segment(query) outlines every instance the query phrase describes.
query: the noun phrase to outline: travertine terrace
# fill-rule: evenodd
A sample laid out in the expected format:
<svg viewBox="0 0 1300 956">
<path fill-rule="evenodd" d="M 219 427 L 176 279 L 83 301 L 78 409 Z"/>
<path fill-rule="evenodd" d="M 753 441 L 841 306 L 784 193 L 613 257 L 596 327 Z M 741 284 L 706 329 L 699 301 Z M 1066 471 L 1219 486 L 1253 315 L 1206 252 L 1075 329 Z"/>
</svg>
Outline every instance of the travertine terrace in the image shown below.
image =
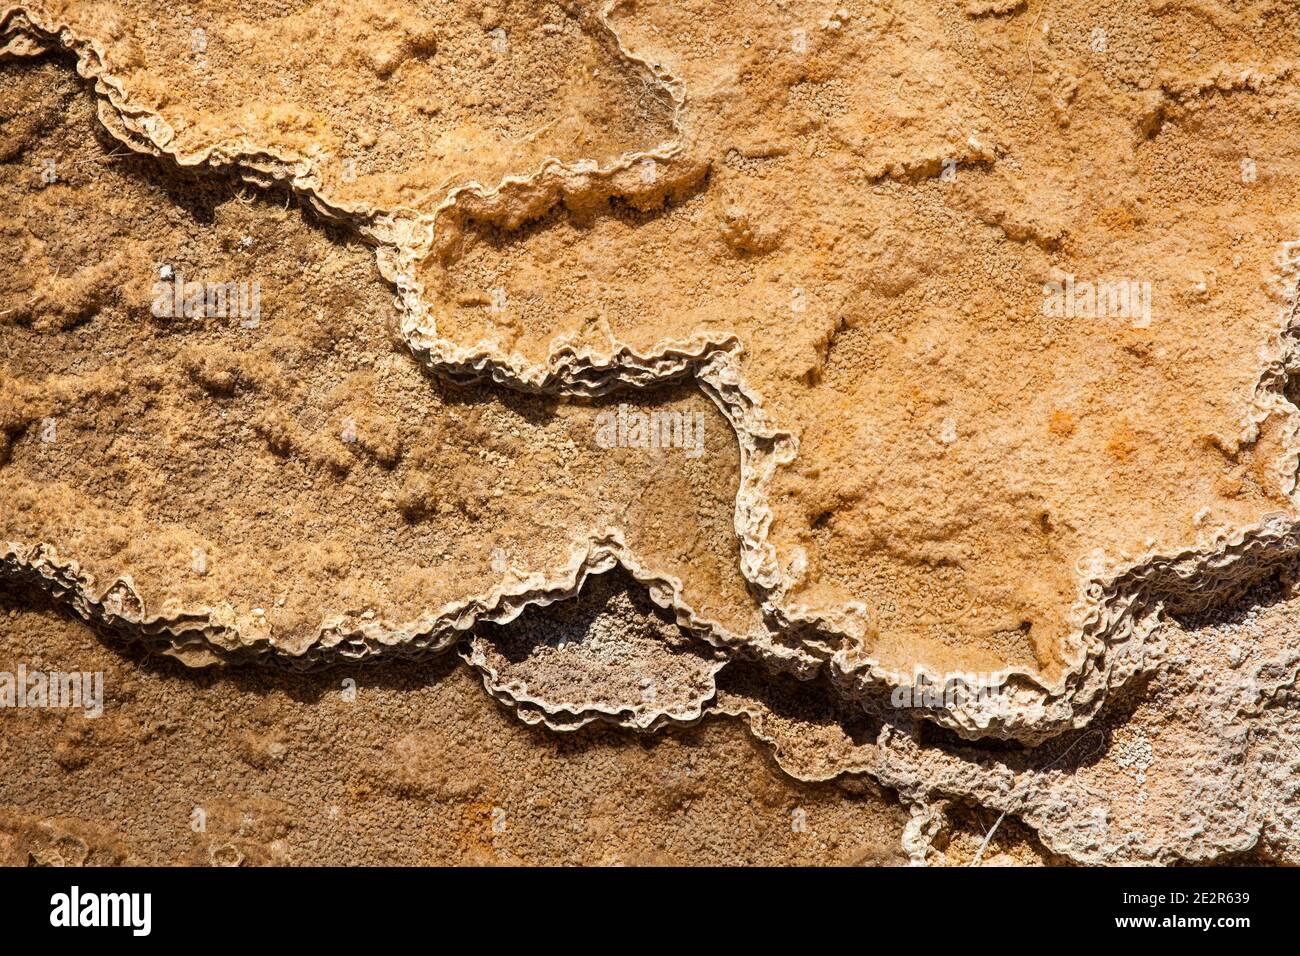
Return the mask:
<svg viewBox="0 0 1300 956">
<path fill-rule="evenodd" d="M 344 862 L 332 826 L 361 819 L 387 836 L 360 845 L 360 862 L 1057 862 L 1300 861 L 1300 613 L 1299 408 L 1294 404 L 1300 239 L 1300 7 L 1275 0 L 1036 0 L 722 4 L 703 0 L 218 3 L 30 3 L 0 12 L 0 660 L 106 672 L 105 719 L 15 713 L 0 752 L 39 786 L 0 792 L 0 852 L 107 862 Z M 597 793 L 640 773 L 627 828 L 594 796 L 584 826 L 556 822 L 554 790 Z M 250 767 L 269 789 L 255 812 L 192 769 Z M 168 835 L 200 802 L 226 807 L 213 837 L 190 844 Z M 438 805 L 439 835 L 392 823 L 404 802 Z M 172 768 L 158 781 L 113 770 L 137 750 Z M 115 809 L 127 793 L 172 808 L 151 822 Z M 200 734 L 201 721 L 238 726 L 237 745 Z M 914 688 L 963 682 L 936 704 Z M 498 811 L 530 826 L 494 829 Z"/>
</svg>

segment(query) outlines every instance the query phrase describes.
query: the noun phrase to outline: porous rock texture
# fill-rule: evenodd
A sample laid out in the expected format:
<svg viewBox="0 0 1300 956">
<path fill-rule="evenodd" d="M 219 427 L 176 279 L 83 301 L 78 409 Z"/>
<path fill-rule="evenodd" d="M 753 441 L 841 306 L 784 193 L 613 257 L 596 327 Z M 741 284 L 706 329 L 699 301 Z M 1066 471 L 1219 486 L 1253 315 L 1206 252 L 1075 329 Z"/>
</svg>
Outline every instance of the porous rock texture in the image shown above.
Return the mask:
<svg viewBox="0 0 1300 956">
<path fill-rule="evenodd" d="M 604 723 L 646 734 L 742 722 L 790 776 L 872 794 L 874 814 L 891 813 L 876 785 L 898 794 L 911 811 L 899 838 L 913 862 L 988 862 L 1009 833 L 1043 860 L 1110 863 L 1296 858 L 1295 620 L 1297 408 L 1292 402 L 1299 253 L 1300 9 L 1272 1 L 982 4 L 947 2 L 377 3 L 32 3 L 0 10 L 0 235 L 0 569 L 17 602 L 73 612 L 116 644 L 201 667 L 296 673 L 457 652 L 490 694 L 542 734 Z M 189 281 L 258 289 L 258 315 L 157 308 Z M 958 673 L 994 690 L 919 709 L 895 706 L 902 685 Z M 1053 306 L 1047 291 L 1105 284 L 1141 290 L 1125 304 Z"/>
</svg>

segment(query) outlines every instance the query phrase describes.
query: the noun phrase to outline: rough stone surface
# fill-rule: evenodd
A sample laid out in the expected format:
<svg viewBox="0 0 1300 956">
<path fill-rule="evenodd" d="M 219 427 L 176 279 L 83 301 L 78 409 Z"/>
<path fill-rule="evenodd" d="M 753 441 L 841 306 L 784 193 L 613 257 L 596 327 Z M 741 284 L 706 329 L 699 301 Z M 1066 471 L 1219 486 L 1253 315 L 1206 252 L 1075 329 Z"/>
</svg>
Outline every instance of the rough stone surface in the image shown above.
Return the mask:
<svg viewBox="0 0 1300 956">
<path fill-rule="evenodd" d="M 1295 862 L 1294 570 L 1300 556 L 1294 485 L 1300 453 L 1293 389 L 1300 235 L 1296 142 L 1300 12 L 1287 5 L 971 3 L 348 3 L 160 7 L 72 0 L 0 10 L 0 234 L 11 269 L 0 275 L 0 569 L 15 602 L 68 609 L 129 655 L 141 647 L 191 665 L 303 671 L 458 652 L 491 694 L 542 734 L 601 722 L 644 733 L 738 717 L 792 777 L 856 788 L 888 787 L 909 805 L 899 844 L 915 862 L 1229 860 L 1242 853 Z M 185 282 L 259 291 L 256 320 L 227 308 L 159 314 Z M 936 707 L 898 708 L 900 688 L 960 673 L 972 691 Z M 90 856 L 54 830 L 38 854 Z M 249 849 L 210 846 L 211 862 L 249 861 Z M 91 841 L 116 861 L 131 833 Z"/>
</svg>

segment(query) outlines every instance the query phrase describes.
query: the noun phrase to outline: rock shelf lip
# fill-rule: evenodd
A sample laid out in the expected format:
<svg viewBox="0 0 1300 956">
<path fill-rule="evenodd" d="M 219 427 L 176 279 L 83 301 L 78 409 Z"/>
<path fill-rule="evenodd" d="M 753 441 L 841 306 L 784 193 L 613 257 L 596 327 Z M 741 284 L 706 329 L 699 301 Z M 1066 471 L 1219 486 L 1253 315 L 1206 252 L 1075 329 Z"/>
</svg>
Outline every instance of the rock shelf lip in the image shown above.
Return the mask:
<svg viewBox="0 0 1300 956">
<path fill-rule="evenodd" d="M 692 379 L 730 422 L 740 447 L 741 477 L 733 512 L 742 574 L 760 601 L 764 631 L 734 636 L 682 603 L 680 582 L 652 574 L 624 547 L 616 529 L 596 540 L 558 576 L 535 580 L 520 590 L 502 589 L 392 629 L 378 622 L 327 621 L 301 661 L 384 653 L 445 651 L 476 620 L 508 621 L 525 607 L 571 597 L 594 568 L 622 564 L 688 627 L 719 647 L 744 650 L 774 668 L 806 676 L 825 670 L 843 695 L 867 706 L 914 677 L 889 671 L 851 648 L 870 629 L 870 608 L 856 603 L 819 615 L 791 600 L 792 579 L 767 537 L 773 514 L 766 496 L 774 471 L 798 455 L 798 438 L 772 423 L 741 371 L 742 343 L 734 334 L 663 342 L 644 356 L 624 346 L 608 354 L 562 346 L 541 365 L 486 349 L 464 348 L 442 337 L 415 268 L 435 251 L 440 223 L 472 204 L 477 218 L 511 220 L 520 197 L 537 209 L 564 195 L 608 198 L 636 189 L 631 170 L 645 160 L 667 166 L 684 161 L 680 139 L 626 154 L 606 166 L 548 158 L 531 174 L 507 176 L 490 188 L 474 181 L 458 184 L 430 214 L 406 208 L 380 209 L 328 197 L 310 157 L 282 154 L 251 142 L 225 143 L 184 155 L 173 149 L 174 131 L 161 116 L 134 103 L 124 81 L 108 72 L 103 45 L 30 6 L 17 5 L 0 12 L 0 62 L 61 49 L 76 54 L 78 74 L 93 84 L 101 121 L 114 139 L 131 149 L 185 166 L 231 170 L 254 185 L 285 184 L 323 218 L 346 225 L 374 245 L 380 274 L 397 291 L 403 337 L 414 354 L 434 373 L 455 381 L 487 380 L 516 390 L 554 395 L 598 395 L 618 389 L 645 389 L 678 379 Z M 1154 666 L 1146 642 L 1160 610 L 1168 603 L 1194 603 L 1236 584 L 1254 568 L 1294 557 L 1300 528 L 1293 513 L 1280 513 L 1243 528 L 1224 530 L 1176 553 L 1149 552 L 1119 565 L 1100 557 L 1080 572 L 1069 665 L 1051 687 L 1027 667 L 998 672 L 1011 690 L 1003 714 L 982 710 L 978 702 L 925 716 L 966 738 L 995 737 L 1033 743 L 1090 722 L 1112 689 Z M 78 567 L 39 544 L 8 542 L 0 556 L 6 575 L 33 575 L 85 618 L 126 628 L 147 640 L 185 642 L 194 661 L 287 656 L 270 635 L 254 633 L 216 611 L 200 610 L 168 618 L 147 614 L 143 598 L 128 579 L 115 582 L 100 594 Z M 1300 363 L 1296 347 L 1298 243 L 1287 243 L 1279 255 L 1279 276 L 1287 296 L 1277 334 L 1261 347 L 1262 370 L 1243 435 L 1253 439 L 1263 419 L 1276 412 L 1285 419 L 1285 450 L 1276 466 L 1285 494 L 1293 495 L 1300 450 L 1295 409 L 1282 393 L 1287 374 Z M 652 78 L 673 101 L 673 128 L 679 130 L 688 95 L 683 82 L 629 50 L 608 19 L 617 2 L 605 5 L 598 19 L 622 57 Z"/>
</svg>

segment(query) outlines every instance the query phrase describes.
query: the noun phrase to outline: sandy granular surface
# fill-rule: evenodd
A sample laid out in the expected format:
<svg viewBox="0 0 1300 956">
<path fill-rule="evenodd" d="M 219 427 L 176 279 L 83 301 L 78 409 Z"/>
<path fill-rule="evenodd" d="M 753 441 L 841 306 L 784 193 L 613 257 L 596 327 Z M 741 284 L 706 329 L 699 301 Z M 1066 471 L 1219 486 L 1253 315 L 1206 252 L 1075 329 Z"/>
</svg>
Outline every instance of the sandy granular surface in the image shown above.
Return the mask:
<svg viewBox="0 0 1300 956">
<path fill-rule="evenodd" d="M 34 3 L 0 11 L 0 231 L 9 268 L 0 274 L 0 564 L 12 608 L 6 654 L 93 656 L 111 686 L 100 728 L 159 721 L 197 738 L 165 785 L 138 783 L 172 815 L 213 800 L 224 822 L 243 792 L 202 775 L 244 761 L 288 807 L 330 792 L 358 827 L 420 799 L 438 806 L 438 822 L 367 841 L 358 861 L 671 859 L 684 862 L 1155 862 L 1296 858 L 1293 570 L 1297 561 L 1295 323 L 1300 231 L 1296 154 L 1300 13 L 1283 3 L 892 2 L 731 4 L 689 3 L 210 4 Z M 12 816 L 15 847 L 76 823 L 100 835 L 74 838 L 124 860 L 342 861 L 333 811 L 266 810 L 265 828 L 221 845 L 160 822 L 88 811 L 128 787 L 64 740 L 32 744 L 23 772 L 46 782 Z M 666 836 L 685 811 L 641 779 L 636 824 L 594 825 L 597 809 L 501 832 L 498 817 L 551 812 L 528 786 L 598 796 L 685 754 L 700 768 L 681 840 Z M 418 779 L 366 803 L 364 755 L 379 751 Z M 198 699 L 261 743 L 229 750 L 200 731 Z M 331 695 L 347 668 L 381 677 L 332 718 Z M 965 692 L 911 701 L 913 684 L 956 676 Z M 129 721 L 114 681 L 154 688 Z M 13 711 L 2 716 L 36 735 L 62 719 Z M 802 826 L 804 794 L 817 794 L 824 824 Z M 787 776 L 747 790 L 738 783 L 774 766 Z"/>
<path fill-rule="evenodd" d="M 0 755 L 8 771 L 0 785 L 0 862 L 6 865 L 162 863 L 219 864 L 885 864 L 905 861 L 898 838 L 908 814 L 871 783 L 801 784 L 779 771 L 736 722 L 713 721 L 692 730 L 640 739 L 606 729 L 564 734 L 529 728 L 503 712 L 453 659 L 336 671 L 304 678 L 264 669 L 192 673 L 174 662 L 120 653 L 96 640 L 82 625 L 7 589 L 0 597 L 0 669 L 13 671 L 20 661 L 47 669 L 103 669 L 107 690 L 104 717 L 87 721 L 79 713 L 24 711 L 7 714 Z M 1030 853 L 1023 839 L 1008 850 Z"/>
<path fill-rule="evenodd" d="M 650 456 L 593 444 L 594 422 L 617 401 L 580 405 L 438 385 L 394 337 L 395 309 L 368 250 L 247 189 L 195 179 L 155 182 L 157 163 L 113 154 L 93 133 L 91 104 L 68 70 L 51 63 L 10 69 L 12 93 L 45 99 L 23 113 L 24 122 L 49 127 L 38 147 L 61 156 L 65 180 L 33 190 L 32 171 L 17 163 L 5 167 L 5 189 L 19 214 L 9 223 L 21 267 L 7 274 L 5 340 L 6 528 L 10 540 L 46 542 L 105 581 L 130 574 L 160 610 L 208 607 L 244 635 L 265 634 L 287 653 L 302 653 L 316 637 L 324 612 L 351 619 L 379 613 L 392 629 L 407 627 L 443 604 L 474 599 L 496 583 L 566 564 L 574 548 L 614 527 L 629 546 L 683 580 L 694 604 L 726 619 L 750 613 L 727 518 L 738 471 L 726 423 L 705 400 L 680 388 L 657 393 L 654 407 L 702 421 L 714 455 Z M 150 311 L 161 288 L 168 305 L 176 282 L 210 275 L 259 287 L 260 319 L 159 319 Z"/>
</svg>

